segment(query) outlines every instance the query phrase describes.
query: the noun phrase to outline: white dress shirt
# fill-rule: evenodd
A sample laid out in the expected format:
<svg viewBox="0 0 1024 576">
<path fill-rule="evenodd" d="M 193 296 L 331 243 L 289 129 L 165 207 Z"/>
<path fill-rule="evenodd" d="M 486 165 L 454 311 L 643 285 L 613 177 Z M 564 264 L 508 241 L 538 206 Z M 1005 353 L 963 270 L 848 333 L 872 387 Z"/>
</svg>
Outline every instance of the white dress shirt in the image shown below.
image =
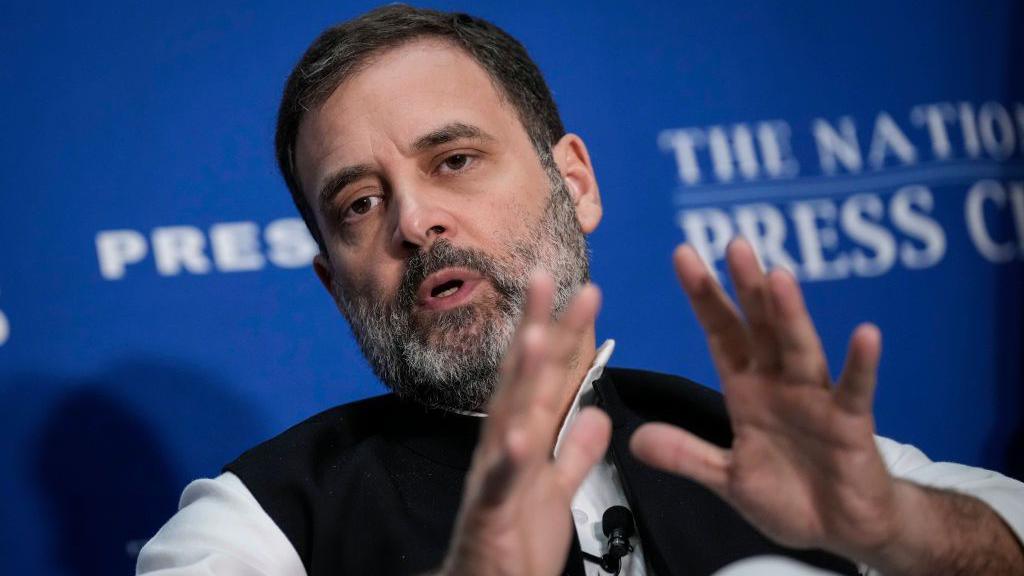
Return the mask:
<svg viewBox="0 0 1024 576">
<path fill-rule="evenodd" d="M 228 471 L 213 479 L 199 479 L 186 486 L 179 503 L 179 510 L 141 550 L 137 564 L 137 574 L 151 576 L 304 576 L 306 572 L 299 556 L 287 538 L 237 476 Z M 876 436 L 878 448 L 890 472 L 895 476 L 921 484 L 956 490 L 984 501 L 1003 519 L 1019 539 L 1024 543 L 1024 484 L 992 471 L 952 463 L 932 462 L 918 449 Z M 615 464 L 605 458 L 591 470 L 572 500 L 572 514 L 583 551 L 599 556 L 606 552 L 607 542 L 601 529 L 601 518 L 606 509 L 615 505 L 629 506 Z M 562 425 L 555 446 L 556 456 L 568 429 L 582 408 L 593 395 L 593 382 L 600 377 L 614 349 L 614 340 L 607 340 L 598 350 L 593 364 L 583 381 Z M 722 576 L 826 573 L 778 556 L 744 560 L 720 571 Z M 624 558 L 620 574 L 630 576 L 652 574 L 644 559 L 642 543 L 636 535 L 630 540 L 634 551 Z M 588 576 L 606 575 L 595 563 L 584 562 Z M 875 572 L 862 566 L 862 571 L 876 576 Z"/>
</svg>

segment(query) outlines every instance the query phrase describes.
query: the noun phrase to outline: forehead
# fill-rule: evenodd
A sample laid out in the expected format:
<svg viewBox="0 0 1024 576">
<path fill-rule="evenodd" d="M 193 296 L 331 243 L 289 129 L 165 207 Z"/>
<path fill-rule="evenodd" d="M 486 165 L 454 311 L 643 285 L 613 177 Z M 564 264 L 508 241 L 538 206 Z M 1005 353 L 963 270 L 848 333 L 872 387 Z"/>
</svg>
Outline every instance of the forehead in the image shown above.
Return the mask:
<svg viewBox="0 0 1024 576">
<path fill-rule="evenodd" d="M 304 190 L 308 191 L 323 167 L 349 163 L 372 163 L 377 155 L 389 153 L 411 155 L 410 144 L 425 133 L 451 122 L 458 122 L 477 126 L 493 136 L 528 139 L 514 111 L 497 90 L 487 72 L 467 53 L 442 39 L 422 39 L 407 43 L 374 56 L 355 74 L 344 81 L 320 108 L 306 114 L 300 126 L 296 144 L 295 159 Z"/>
</svg>

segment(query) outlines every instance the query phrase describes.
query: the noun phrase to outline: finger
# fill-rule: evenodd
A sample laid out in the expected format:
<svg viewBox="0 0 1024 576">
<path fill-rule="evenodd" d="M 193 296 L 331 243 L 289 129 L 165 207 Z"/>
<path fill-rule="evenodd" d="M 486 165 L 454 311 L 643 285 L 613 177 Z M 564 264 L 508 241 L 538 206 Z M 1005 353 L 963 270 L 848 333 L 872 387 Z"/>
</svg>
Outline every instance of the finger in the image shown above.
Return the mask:
<svg viewBox="0 0 1024 576">
<path fill-rule="evenodd" d="M 601 302 L 601 292 L 595 285 L 588 283 L 575 294 L 559 320 L 552 325 L 552 359 L 560 361 L 568 361 L 579 352 L 580 344 L 594 325 Z"/>
<path fill-rule="evenodd" d="M 771 322 L 773 312 L 765 275 L 754 251 L 749 243 L 741 237 L 737 237 L 729 245 L 727 251 L 727 259 L 730 275 L 736 288 L 738 300 L 750 330 L 751 353 L 758 367 L 770 370 L 778 369 L 780 361 L 777 344 Z"/>
<path fill-rule="evenodd" d="M 545 359 L 546 366 L 535 385 L 533 401 L 540 407 L 555 412 L 557 416 L 561 416 L 564 393 L 570 383 L 565 379 L 573 377 L 579 367 L 580 361 L 580 349 L 593 328 L 597 313 L 600 307 L 600 293 L 596 286 L 588 284 L 578 291 L 560 318 L 552 327 L 549 338 L 548 353 Z"/>
<path fill-rule="evenodd" d="M 641 426 L 630 439 L 630 451 L 641 461 L 653 467 L 692 479 L 720 495 L 725 495 L 728 477 L 729 452 L 711 444 L 678 427 L 662 423 L 649 423 Z"/>
<path fill-rule="evenodd" d="M 579 384 L 580 346 L 586 336 L 591 333 L 599 302 L 599 293 L 595 286 L 587 286 L 580 290 L 566 309 L 559 321 L 553 323 L 548 332 L 542 365 L 534 377 L 522 383 L 523 392 L 519 397 L 516 414 L 530 419 L 529 428 L 546 448 L 549 456 L 565 414 L 565 408 Z"/>
<path fill-rule="evenodd" d="M 674 252 L 674 261 L 676 270 L 682 285 L 688 296 L 698 319 L 704 329 L 711 353 L 720 374 L 741 370 L 749 364 L 749 340 L 747 332 L 733 304 L 693 248 L 688 245 L 682 245 Z"/>
<path fill-rule="evenodd" d="M 513 366 L 506 371 L 501 388 L 491 408 L 491 414 L 497 421 L 496 426 L 505 425 L 509 418 L 530 418 L 529 428 L 543 442 L 552 443 L 562 416 L 563 398 L 573 359 L 578 362 L 579 345 L 588 330 L 592 329 L 600 301 L 599 291 L 592 284 L 582 288 L 573 299 L 557 322 L 550 323 L 554 286 L 548 277 L 539 274 L 531 282 L 529 304 L 516 359 L 519 368 Z"/>
<path fill-rule="evenodd" d="M 531 324 L 522 328 L 516 336 L 517 350 L 513 359 L 506 358 L 506 363 L 503 367 L 502 379 L 488 404 L 487 411 L 489 417 L 485 427 L 485 432 L 493 428 L 499 434 L 503 433 L 511 418 L 524 409 L 525 397 L 529 394 L 528 385 L 538 379 L 543 368 L 547 344 L 547 326 L 540 324 Z"/>
<path fill-rule="evenodd" d="M 872 324 L 862 324 L 856 329 L 851 337 L 845 366 L 841 375 L 836 393 L 836 402 L 843 409 L 852 414 L 871 414 L 874 395 L 877 382 L 877 374 L 881 351 L 881 331 Z"/>
<path fill-rule="evenodd" d="M 527 288 L 526 301 L 523 323 L 546 323 L 550 321 L 555 291 L 555 282 L 548 273 L 538 269 L 531 276 Z"/>
<path fill-rule="evenodd" d="M 767 277 L 767 283 L 775 313 L 772 319 L 773 329 L 778 345 L 782 368 L 793 383 L 811 383 L 823 386 L 830 386 L 830 379 L 824 353 L 817 332 L 809 315 L 800 289 L 794 277 L 787 271 L 778 269 L 772 271 Z"/>
<path fill-rule="evenodd" d="M 521 372 L 524 365 L 522 356 L 526 338 L 538 339 L 544 336 L 535 332 L 542 332 L 549 322 L 554 295 L 554 282 L 544 271 L 536 271 L 531 277 L 527 287 L 526 300 L 522 317 L 503 360 L 501 368 L 501 383 L 495 394 L 495 398 L 512 395 L 517 388 L 513 383 L 523 380 Z M 504 405 L 508 402 L 492 402 L 491 404 Z"/>
<path fill-rule="evenodd" d="M 531 325 L 543 325 L 547 323 L 554 296 L 554 282 L 544 271 L 538 270 L 531 275 L 527 288 L 524 309 L 509 348 L 502 363 L 502 376 L 510 379 L 515 377 L 515 371 L 519 366 L 519 354 L 524 333 Z"/>
<path fill-rule="evenodd" d="M 555 462 L 555 472 L 566 495 L 571 498 L 592 468 L 606 453 L 611 434 L 611 423 L 609 417 L 598 408 L 588 407 L 580 412 L 560 448 L 559 454 Z"/>
</svg>

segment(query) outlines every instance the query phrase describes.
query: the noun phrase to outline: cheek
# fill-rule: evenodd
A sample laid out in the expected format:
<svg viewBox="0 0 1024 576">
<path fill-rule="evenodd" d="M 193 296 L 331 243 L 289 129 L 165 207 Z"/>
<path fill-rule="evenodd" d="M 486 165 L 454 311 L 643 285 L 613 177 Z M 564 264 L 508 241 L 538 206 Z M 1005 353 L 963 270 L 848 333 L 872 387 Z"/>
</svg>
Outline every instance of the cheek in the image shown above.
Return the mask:
<svg viewBox="0 0 1024 576">
<path fill-rule="evenodd" d="M 493 189 L 495 193 L 486 195 L 478 202 L 474 202 L 469 212 L 469 223 L 476 233 L 499 242 L 520 241 L 523 235 L 532 233 L 532 225 L 539 221 L 546 206 L 548 193 L 546 188 L 521 181 L 511 180 L 495 184 Z"/>
<path fill-rule="evenodd" d="M 401 281 L 403 266 L 402 262 L 396 261 L 381 254 L 373 254 L 366 253 L 359 255 L 352 255 L 342 261 L 338 277 L 342 280 L 341 285 L 351 297 L 357 296 L 368 299 L 375 300 L 388 299 L 394 296 Z"/>
</svg>

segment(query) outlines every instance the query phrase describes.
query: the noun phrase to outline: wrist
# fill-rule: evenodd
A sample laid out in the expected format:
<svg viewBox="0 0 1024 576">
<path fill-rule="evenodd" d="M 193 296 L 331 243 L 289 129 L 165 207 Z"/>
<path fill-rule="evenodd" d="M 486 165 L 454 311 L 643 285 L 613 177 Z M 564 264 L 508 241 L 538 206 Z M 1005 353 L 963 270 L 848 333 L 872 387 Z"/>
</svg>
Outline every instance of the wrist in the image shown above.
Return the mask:
<svg viewBox="0 0 1024 576">
<path fill-rule="evenodd" d="M 895 484 L 894 500 L 888 537 L 884 539 L 880 545 L 863 556 L 863 560 L 871 566 L 890 576 L 903 575 L 932 574 L 931 559 L 942 557 L 945 544 L 943 539 L 945 534 L 941 517 L 932 501 L 933 495 L 927 490 L 909 481 L 897 480 Z"/>
</svg>

